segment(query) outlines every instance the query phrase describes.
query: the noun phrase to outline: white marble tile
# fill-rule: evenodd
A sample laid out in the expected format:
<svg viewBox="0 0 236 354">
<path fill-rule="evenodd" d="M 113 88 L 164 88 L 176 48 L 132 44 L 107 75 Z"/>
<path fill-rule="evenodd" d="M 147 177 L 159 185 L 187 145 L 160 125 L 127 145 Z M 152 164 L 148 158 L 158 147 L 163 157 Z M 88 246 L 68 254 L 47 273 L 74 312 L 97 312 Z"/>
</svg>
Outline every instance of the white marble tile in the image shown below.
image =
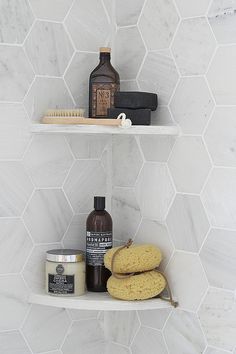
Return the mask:
<svg viewBox="0 0 236 354">
<path fill-rule="evenodd" d="M 218 227 L 232 228 L 235 229 L 236 227 L 236 171 L 233 169 L 225 169 L 215 168 L 212 172 L 202 194 L 202 199 L 206 208 L 207 213 L 210 221 L 213 226 Z"/>
<path fill-rule="evenodd" d="M 154 136 L 150 135 L 146 136 L 144 135 L 139 137 L 140 140 L 141 148 L 143 152 L 146 161 L 161 162 L 166 162 L 169 156 L 173 146 L 176 138 L 172 136 Z"/>
<path fill-rule="evenodd" d="M 137 235 L 135 239 L 135 242 L 140 243 L 150 243 L 155 245 L 160 248 L 162 255 L 162 259 L 161 268 L 164 269 L 169 260 L 173 250 L 173 246 L 171 242 L 170 237 L 166 228 L 166 226 L 159 223 L 155 221 L 144 219 L 141 224 L 138 231 Z"/>
<path fill-rule="evenodd" d="M 28 300 L 28 290 L 20 275 L 1 275 L 0 278 L 1 285 L 0 296 L 0 310 L 1 314 L 0 319 L 0 330 L 7 330 L 16 329 L 20 327 L 29 307 Z"/>
<path fill-rule="evenodd" d="M 62 24 L 43 21 L 37 21 L 34 25 L 25 43 L 25 48 L 31 62 L 34 68 L 36 74 L 40 75 L 44 75 L 59 76 L 63 75 L 68 63 L 72 56 L 73 52 L 72 45 L 66 32 Z"/>
<path fill-rule="evenodd" d="M 31 352 L 21 334 L 17 331 L 8 331 L 10 332 L 6 332 L 0 333 L 0 352 L 3 354 L 31 354 Z"/>
<path fill-rule="evenodd" d="M 137 27 L 133 26 L 134 27 L 126 27 L 118 29 L 115 37 L 114 47 L 115 67 L 119 74 L 121 79 L 129 80 L 136 79 L 139 69 L 145 54 L 145 49 L 144 44 L 140 35 L 140 33 Z"/>
<path fill-rule="evenodd" d="M 53 20 L 58 21 L 62 21 L 66 15 L 73 1 L 74 0 L 49 0 L 51 1 L 45 0 L 30 0 L 30 4 L 33 10 L 36 17 L 40 19 Z"/>
<path fill-rule="evenodd" d="M 142 311 L 138 311 L 138 313 L 141 323 L 142 326 L 145 326 L 160 330 L 162 329 L 171 311 L 171 309 L 160 309 L 156 310 L 152 310 Z"/>
<path fill-rule="evenodd" d="M 148 354 L 166 354 L 168 353 L 164 341 L 162 334 L 162 333 L 156 330 L 150 328 L 142 327 L 141 327 L 135 338 L 135 339 L 131 347 L 132 353 L 137 354 L 142 354 L 146 352 L 148 352 Z"/>
<path fill-rule="evenodd" d="M 86 214 L 82 214 L 80 215 L 74 215 L 71 222 L 69 227 L 63 239 L 63 245 L 67 248 L 78 249 L 85 250 L 86 246 L 86 220 L 88 215 Z"/>
<path fill-rule="evenodd" d="M 151 112 L 151 125 L 162 125 L 166 126 L 167 125 L 171 125 L 175 124 L 172 118 L 168 107 L 164 106 L 158 106 L 156 111 Z"/>
<path fill-rule="evenodd" d="M 23 42 L 33 22 L 34 18 L 31 10 L 27 0 L 21 0 L 20 2 L 16 0 L 2 0 L 0 6 L 0 29 L 1 27 L 0 36 L 0 43 L 6 43 L 19 44 Z"/>
<path fill-rule="evenodd" d="M 121 79 L 120 84 L 121 91 L 139 91 L 139 86 L 138 88 L 137 81 L 135 80 L 124 80 L 122 81 Z"/>
<path fill-rule="evenodd" d="M 199 193 L 201 190 L 210 170 L 211 166 L 209 158 L 201 137 L 193 137 L 184 136 L 179 138 L 178 138 L 172 152 L 169 162 L 169 166 L 176 188 L 178 192 L 195 193 Z"/>
<path fill-rule="evenodd" d="M 112 153 L 113 185 L 120 187 L 132 187 L 135 183 L 143 163 L 141 153 L 137 144 L 135 137 L 129 136 L 113 136 Z"/>
<path fill-rule="evenodd" d="M 228 105 L 236 105 L 236 70 L 235 66 L 236 54 L 236 44 L 231 46 L 224 46 L 218 48 L 210 67 L 207 76 L 210 85 L 217 104 Z"/>
<path fill-rule="evenodd" d="M 24 213 L 23 217 L 26 224 L 33 238 L 36 243 L 41 243 L 60 242 L 63 236 L 67 229 L 72 217 L 72 211 L 67 201 L 63 192 L 59 189 L 44 189 L 35 191 L 35 192 L 31 200 Z"/>
<path fill-rule="evenodd" d="M 210 347 L 208 347 L 206 351 L 205 350 L 204 354 L 227 354 L 227 353 L 229 354 L 228 350 L 227 352 L 223 350 Z"/>
<path fill-rule="evenodd" d="M 20 216 L 30 196 L 33 191 L 33 187 L 29 178 L 26 173 L 26 172 L 21 163 L 17 162 L 0 162 L 0 217 L 11 216 Z"/>
<path fill-rule="evenodd" d="M 179 19 L 177 12 L 172 0 L 147 0 L 139 22 L 139 26 L 148 50 L 155 50 L 168 48 L 170 44 L 176 29 Z"/>
<path fill-rule="evenodd" d="M 22 48 L 17 46 L 0 46 L 0 75 L 1 79 L 0 92 L 0 101 L 9 101 L 13 102 L 20 101 L 23 99 L 30 85 L 33 80 L 34 75 L 28 59 L 25 54 Z"/>
<path fill-rule="evenodd" d="M 99 61 L 99 55 L 95 53 L 83 53 L 77 52 L 73 58 L 65 74 L 65 80 L 71 92 L 76 104 L 80 108 L 86 108 L 86 115 L 88 115 L 87 108 L 89 100 L 88 94 L 89 86 L 89 77 L 93 69 L 98 65 Z"/>
<path fill-rule="evenodd" d="M 0 106 L 0 122 L 1 126 L 0 135 L 0 159 L 16 159 L 21 158 L 29 142 L 30 138 L 30 131 L 29 120 L 25 111 L 21 104 L 12 104 L 2 103 Z"/>
<path fill-rule="evenodd" d="M 201 306 L 200 310 L 198 314 L 209 345 L 212 345 L 216 347 L 231 351 L 233 350 L 236 344 L 236 306 L 234 297 L 233 293 L 212 288 L 208 292 Z"/>
<path fill-rule="evenodd" d="M 63 354 L 75 354 L 75 348 L 79 348 L 80 354 L 93 354 L 91 353 L 102 354 L 103 352 L 105 343 L 103 330 L 98 320 L 90 319 L 90 320 L 74 322 L 70 329 L 65 341 L 62 347 Z"/>
<path fill-rule="evenodd" d="M 201 77 L 193 77 L 189 78 L 181 78 L 170 104 L 170 107 L 175 120 L 180 126 L 182 128 L 182 132 L 188 134 L 202 134 L 203 131 L 208 121 L 214 106 L 213 100 L 210 93 L 206 83 L 205 79 Z"/>
<path fill-rule="evenodd" d="M 139 207 L 133 189 L 114 188 L 112 195 L 112 210 L 113 222 L 114 234 L 117 239 L 126 241 L 130 238 L 133 238 L 136 232 L 138 227 L 141 220 L 141 215 Z"/>
<path fill-rule="evenodd" d="M 68 311 L 70 316 L 72 319 L 73 320 L 81 321 L 82 320 L 87 320 L 96 319 L 98 317 L 99 311 L 87 310 L 77 310 L 69 309 Z"/>
<path fill-rule="evenodd" d="M 99 318 L 101 327 L 103 328 L 104 333 L 106 341 L 111 341 L 122 345 L 129 346 L 132 342 L 136 333 L 140 326 L 139 320 L 136 311 L 111 311 L 107 312 L 102 312 Z"/>
<path fill-rule="evenodd" d="M 1 246 L 0 251 L 0 274 L 9 273 L 19 273 L 25 263 L 27 256 L 31 252 L 33 245 L 28 233 L 25 228 L 20 219 L 16 218 L 7 219 L 1 218 L 0 221 L 0 242 Z"/>
<path fill-rule="evenodd" d="M 176 251 L 174 255 L 167 267 L 166 271 L 166 275 L 170 285 L 171 290 L 173 295 L 177 300 L 180 306 L 185 309 L 193 311 L 196 311 L 207 289 L 208 283 L 199 258 L 197 255 L 186 253 Z"/>
<path fill-rule="evenodd" d="M 200 255 L 202 263 L 205 269 L 210 285 L 220 288 L 220 287 L 233 290 L 236 290 L 236 281 L 235 277 L 236 265 L 236 260 L 235 256 L 236 252 L 236 232 L 216 229 L 212 229 L 205 242 Z"/>
<path fill-rule="evenodd" d="M 135 25 L 137 22 L 141 12 L 141 10 L 143 6 L 144 0 L 126 0 L 125 7 L 122 0 L 115 0 L 115 10 L 116 22 L 117 26 L 122 26 Z"/>
<path fill-rule="evenodd" d="M 76 159 L 96 159 L 101 158 L 103 152 L 109 141 L 109 137 L 105 135 L 84 135 L 68 134 L 66 137 L 67 140 Z"/>
<path fill-rule="evenodd" d="M 212 158 L 215 165 L 234 167 L 236 167 L 236 145 L 235 136 L 234 132 L 236 127 L 235 119 L 236 109 L 235 107 L 217 107 L 209 124 L 206 131 L 204 138 Z"/>
<path fill-rule="evenodd" d="M 213 0 L 208 13 L 209 22 L 216 37 L 218 43 L 222 44 L 231 43 L 235 43 L 236 39 L 235 17 L 236 15 L 236 0 Z"/>
<path fill-rule="evenodd" d="M 136 195 L 142 214 L 145 218 L 162 221 L 165 219 L 169 207 L 172 200 L 174 196 L 174 189 L 166 165 L 162 163 L 145 163 L 138 178 L 137 183 L 135 187 Z"/>
<path fill-rule="evenodd" d="M 195 314 L 184 311 L 174 310 L 168 320 L 165 328 L 164 333 L 166 340 L 168 349 L 170 354 L 175 354 L 177 349 L 178 354 L 199 354 L 203 353 L 206 345 L 202 331 L 198 320 Z"/>
<path fill-rule="evenodd" d="M 42 352 L 50 351 L 58 349 L 62 343 L 65 335 L 67 331 L 70 324 L 70 321 L 65 309 L 50 307 L 45 306 L 33 305 L 28 315 L 23 327 L 23 331 L 24 335 L 28 342 L 32 350 L 37 353 Z"/>
<path fill-rule="evenodd" d="M 176 61 L 180 71 L 182 75 L 196 75 L 205 74 L 209 63 L 214 51 L 216 44 L 213 36 L 208 24 L 207 20 L 203 17 L 199 17 L 197 18 L 183 20 L 178 30 L 172 46 L 172 50 Z"/>
<path fill-rule="evenodd" d="M 167 220 L 167 224 L 174 243 L 176 248 L 180 250 L 184 250 L 188 251 L 197 252 L 200 248 L 205 237 L 209 229 L 209 223 L 207 217 L 200 199 L 198 196 L 186 195 L 177 194 L 168 214 Z"/>
<path fill-rule="evenodd" d="M 35 246 L 32 253 L 31 254 L 23 271 L 23 276 L 27 284 L 31 291 L 36 292 L 43 292 L 45 288 L 45 267 L 46 251 L 53 249 L 59 249 L 63 247 L 58 243 L 54 244 L 49 244 L 37 246 Z"/>
<path fill-rule="evenodd" d="M 175 0 L 178 8 L 182 17 L 191 17 L 205 15 L 206 12 L 209 4 L 210 2 L 210 0 L 197 0 L 199 1 L 191 0 Z"/>
<path fill-rule="evenodd" d="M 38 123 L 44 115 L 48 109 L 67 109 L 74 108 L 74 104 L 62 79 L 56 78 L 49 78 L 37 77 L 35 81 L 29 91 L 24 102 L 26 108 L 31 120 Z"/>
<path fill-rule="evenodd" d="M 98 195 L 106 196 L 107 190 L 107 183 L 106 174 L 102 166 L 100 161 L 96 160 L 82 160 L 76 162 L 72 168 L 67 179 L 65 183 L 64 188 L 66 194 L 69 199 L 75 213 L 86 213 L 90 212 L 93 208 L 93 196 Z"/>
<path fill-rule="evenodd" d="M 111 37 L 111 29 L 103 6 L 101 0 L 93 1 L 95 0 L 82 0 L 78 1 L 75 1 L 66 20 L 66 25 L 69 31 L 74 43 L 77 50 L 95 52 L 97 52 L 100 46 L 105 46 L 108 44 Z"/>
<path fill-rule="evenodd" d="M 24 158 L 23 164 L 31 176 L 34 183 L 36 187 L 40 188 L 49 187 L 60 187 L 65 179 L 70 168 L 73 162 L 73 158 L 71 154 L 68 146 L 63 136 L 49 135 L 38 135 L 34 136 L 33 140 Z"/>
<path fill-rule="evenodd" d="M 163 50 L 161 51 L 149 52 L 145 60 L 142 68 L 140 73 L 138 77 L 138 82 L 142 91 L 146 91 L 153 92 L 157 93 L 159 97 L 159 104 L 164 105 L 168 104 L 174 89 L 177 83 L 178 79 L 178 74 L 173 60 L 168 50 Z"/>
</svg>

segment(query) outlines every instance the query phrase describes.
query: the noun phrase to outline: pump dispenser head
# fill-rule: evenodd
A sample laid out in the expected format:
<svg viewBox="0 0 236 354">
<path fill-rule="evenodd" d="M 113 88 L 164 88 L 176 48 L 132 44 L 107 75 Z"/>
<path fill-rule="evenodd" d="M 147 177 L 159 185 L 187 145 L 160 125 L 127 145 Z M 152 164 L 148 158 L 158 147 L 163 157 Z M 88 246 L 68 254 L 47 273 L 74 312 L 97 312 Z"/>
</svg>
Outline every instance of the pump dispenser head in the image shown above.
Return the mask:
<svg viewBox="0 0 236 354">
<path fill-rule="evenodd" d="M 100 211 L 105 210 L 105 197 L 101 196 L 95 196 L 94 199 L 94 209 Z"/>
</svg>

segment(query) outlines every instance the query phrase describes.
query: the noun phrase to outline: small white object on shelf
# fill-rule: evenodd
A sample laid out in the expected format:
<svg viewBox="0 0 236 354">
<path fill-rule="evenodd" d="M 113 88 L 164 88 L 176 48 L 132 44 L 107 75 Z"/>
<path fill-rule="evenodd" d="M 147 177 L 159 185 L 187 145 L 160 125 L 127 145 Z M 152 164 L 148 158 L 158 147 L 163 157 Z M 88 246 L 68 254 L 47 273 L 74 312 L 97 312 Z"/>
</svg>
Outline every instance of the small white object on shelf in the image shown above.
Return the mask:
<svg viewBox="0 0 236 354">
<path fill-rule="evenodd" d="M 95 293 L 89 292 L 84 295 L 77 297 L 71 297 L 53 296 L 42 293 L 32 293 L 29 297 L 29 303 L 35 304 L 63 308 L 85 310 L 92 310 L 115 311 L 148 310 L 154 310 L 166 308 L 170 308 L 171 306 L 169 302 L 156 298 L 146 300 L 138 301 L 129 301 L 117 300 L 113 298 L 107 293 Z"/>
<path fill-rule="evenodd" d="M 174 136 L 179 135 L 180 131 L 178 126 L 147 126 L 143 125 L 127 127 L 127 128 L 108 126 L 83 125 L 68 125 L 62 124 L 64 125 L 48 124 L 35 124 L 37 123 L 31 125 L 31 133 L 43 133 L 74 134 L 109 134 L 114 135 L 118 134 L 135 135 L 170 135 Z"/>
</svg>

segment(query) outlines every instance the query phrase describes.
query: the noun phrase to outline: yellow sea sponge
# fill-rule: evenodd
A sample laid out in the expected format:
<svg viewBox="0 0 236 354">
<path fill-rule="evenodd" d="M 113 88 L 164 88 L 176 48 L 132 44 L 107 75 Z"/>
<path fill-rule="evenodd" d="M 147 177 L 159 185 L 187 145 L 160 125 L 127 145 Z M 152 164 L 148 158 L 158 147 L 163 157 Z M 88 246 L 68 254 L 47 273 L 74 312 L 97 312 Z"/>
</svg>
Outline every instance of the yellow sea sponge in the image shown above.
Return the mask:
<svg viewBox="0 0 236 354">
<path fill-rule="evenodd" d="M 123 274 L 128 273 L 145 271 L 154 269 L 154 268 L 158 267 L 162 259 L 162 255 L 160 249 L 154 245 L 150 244 L 137 244 L 132 246 L 121 249 L 115 256 L 113 267 L 113 272 Z M 119 247 L 114 247 L 107 252 L 104 257 L 104 261 L 105 267 L 111 270 L 111 264 L 112 258 L 114 254 Z"/>
<path fill-rule="evenodd" d="M 159 272 L 153 270 L 147 272 L 134 275 L 128 278 L 118 279 L 112 276 L 108 279 L 107 285 L 107 289 L 110 295 L 115 298 L 123 300 L 143 300 L 147 299 L 152 298 L 160 294 L 166 287 L 166 283 L 165 279 L 162 274 L 158 273 Z"/>
</svg>

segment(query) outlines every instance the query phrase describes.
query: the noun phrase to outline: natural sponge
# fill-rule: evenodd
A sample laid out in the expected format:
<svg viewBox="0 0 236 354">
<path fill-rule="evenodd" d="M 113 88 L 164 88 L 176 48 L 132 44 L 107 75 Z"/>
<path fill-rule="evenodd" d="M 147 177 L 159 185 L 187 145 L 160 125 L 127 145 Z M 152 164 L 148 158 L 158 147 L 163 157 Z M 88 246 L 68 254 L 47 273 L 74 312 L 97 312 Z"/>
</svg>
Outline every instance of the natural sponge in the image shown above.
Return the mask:
<svg viewBox="0 0 236 354">
<path fill-rule="evenodd" d="M 127 278 L 118 278 L 111 276 L 108 280 L 107 285 L 107 289 L 110 295 L 115 298 L 123 300 L 143 300 L 147 299 L 152 298 L 160 294 L 164 289 L 166 285 L 166 281 L 162 274 L 154 270 L 134 275 Z"/>
<path fill-rule="evenodd" d="M 114 258 L 113 265 L 113 272 L 123 274 L 127 273 L 140 272 L 151 270 L 159 266 L 162 259 L 162 255 L 160 250 L 156 246 L 149 244 L 144 244 L 140 245 L 136 244 L 137 245 L 132 245 L 128 248 L 126 247 L 117 252 Z M 104 257 L 104 261 L 105 267 L 111 270 L 111 264 L 114 253 L 121 247 L 114 247 L 107 252 Z"/>
</svg>

